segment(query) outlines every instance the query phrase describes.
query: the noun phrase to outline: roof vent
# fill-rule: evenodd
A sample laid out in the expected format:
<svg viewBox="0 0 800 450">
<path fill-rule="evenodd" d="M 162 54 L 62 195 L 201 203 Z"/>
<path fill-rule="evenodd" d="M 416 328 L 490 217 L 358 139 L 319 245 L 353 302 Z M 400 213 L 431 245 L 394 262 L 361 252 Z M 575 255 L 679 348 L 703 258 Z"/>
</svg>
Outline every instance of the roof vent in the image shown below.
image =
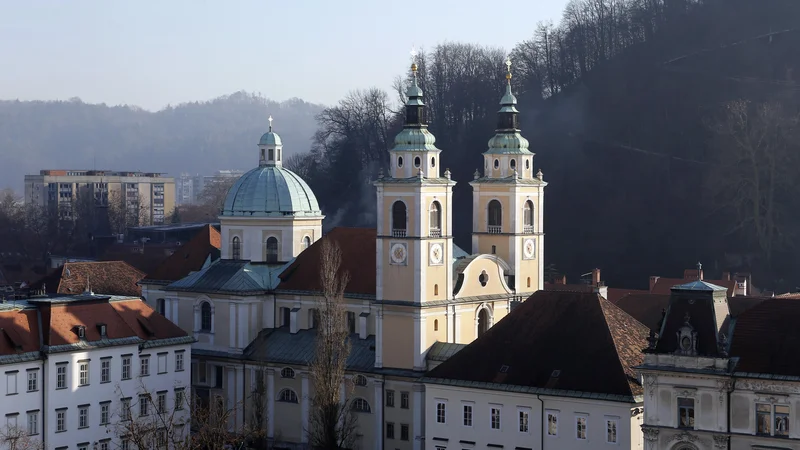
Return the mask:
<svg viewBox="0 0 800 450">
<path fill-rule="evenodd" d="M 509 369 L 509 366 L 507 365 L 502 365 L 500 368 L 500 373 L 507 373 Z"/>
<path fill-rule="evenodd" d="M 559 370 L 553 370 L 551 377 L 556 378 L 560 376 L 561 371 Z"/>
</svg>

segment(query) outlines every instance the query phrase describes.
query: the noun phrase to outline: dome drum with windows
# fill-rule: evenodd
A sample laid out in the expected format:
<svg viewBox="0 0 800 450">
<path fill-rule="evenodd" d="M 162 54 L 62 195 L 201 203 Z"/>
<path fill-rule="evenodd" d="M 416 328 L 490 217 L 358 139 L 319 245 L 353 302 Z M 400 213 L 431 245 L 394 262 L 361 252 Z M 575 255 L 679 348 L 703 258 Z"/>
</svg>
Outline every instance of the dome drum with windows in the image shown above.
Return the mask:
<svg viewBox="0 0 800 450">
<path fill-rule="evenodd" d="M 280 136 L 272 130 L 272 118 L 270 117 L 269 131 L 262 136 L 259 142 L 259 166 L 244 174 L 229 190 L 222 211 L 222 216 L 231 217 L 239 216 L 246 217 L 271 217 L 294 216 L 317 217 L 322 215 L 318 202 L 313 192 L 303 179 L 291 171 L 282 167 L 283 150 Z"/>
</svg>

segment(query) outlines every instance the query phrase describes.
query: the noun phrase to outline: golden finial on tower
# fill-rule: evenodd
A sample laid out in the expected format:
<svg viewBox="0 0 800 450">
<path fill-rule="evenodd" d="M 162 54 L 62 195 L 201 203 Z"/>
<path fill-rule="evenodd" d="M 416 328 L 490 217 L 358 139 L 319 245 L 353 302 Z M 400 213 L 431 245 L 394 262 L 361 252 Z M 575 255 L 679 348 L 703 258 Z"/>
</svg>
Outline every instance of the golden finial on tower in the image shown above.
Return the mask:
<svg viewBox="0 0 800 450">
<path fill-rule="evenodd" d="M 411 69 L 414 74 L 416 74 L 417 70 L 416 57 L 418 53 L 415 47 L 413 45 L 412 48 L 410 52 L 411 58 L 412 60 Z"/>
<path fill-rule="evenodd" d="M 512 62 L 511 61 L 510 56 L 506 59 L 505 63 L 507 70 L 506 78 L 510 83 L 510 79 L 512 78 L 511 70 L 511 66 Z"/>
</svg>

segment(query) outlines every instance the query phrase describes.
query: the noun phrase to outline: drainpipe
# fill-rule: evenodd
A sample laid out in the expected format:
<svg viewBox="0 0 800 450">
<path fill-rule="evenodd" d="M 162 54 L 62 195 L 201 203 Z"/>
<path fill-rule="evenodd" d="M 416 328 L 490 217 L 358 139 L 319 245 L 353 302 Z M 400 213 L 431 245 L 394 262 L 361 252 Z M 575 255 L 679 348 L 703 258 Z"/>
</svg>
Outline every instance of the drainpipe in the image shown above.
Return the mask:
<svg viewBox="0 0 800 450">
<path fill-rule="evenodd" d="M 41 392 L 41 424 L 42 430 L 41 434 L 42 438 L 42 448 L 47 448 L 46 443 L 47 434 L 46 421 L 46 415 L 47 411 L 46 406 L 46 394 L 45 383 L 47 379 L 47 354 L 45 350 L 45 343 L 43 339 L 42 318 L 40 309 L 37 307 L 38 335 L 39 333 L 40 352 L 42 363 L 42 375 L 40 380 L 38 380 L 39 386 L 37 386 Z"/>
<path fill-rule="evenodd" d="M 732 377 L 732 381 L 731 386 L 727 393 L 727 416 L 726 418 L 728 439 L 727 447 L 726 448 L 730 449 L 730 440 L 731 428 L 730 421 L 731 409 L 730 402 L 731 398 L 731 394 L 735 388 L 736 379 Z"/>
<path fill-rule="evenodd" d="M 540 446 L 540 450 L 544 450 L 544 445 L 545 425 L 545 421 L 543 400 L 540 398 L 540 394 L 536 394 L 536 396 L 540 403 L 541 409 L 541 422 L 540 420 L 541 426 L 541 430 L 540 437 L 541 441 Z"/>
<path fill-rule="evenodd" d="M 385 377 L 382 381 L 381 400 L 380 398 L 382 412 L 380 416 L 384 419 L 380 425 L 379 433 L 381 433 L 381 441 L 382 443 L 381 448 L 385 450 L 386 446 L 385 438 L 386 440 L 384 425 L 386 423 L 385 408 L 385 403 L 386 393 L 385 395 L 386 387 L 386 382 Z"/>
</svg>

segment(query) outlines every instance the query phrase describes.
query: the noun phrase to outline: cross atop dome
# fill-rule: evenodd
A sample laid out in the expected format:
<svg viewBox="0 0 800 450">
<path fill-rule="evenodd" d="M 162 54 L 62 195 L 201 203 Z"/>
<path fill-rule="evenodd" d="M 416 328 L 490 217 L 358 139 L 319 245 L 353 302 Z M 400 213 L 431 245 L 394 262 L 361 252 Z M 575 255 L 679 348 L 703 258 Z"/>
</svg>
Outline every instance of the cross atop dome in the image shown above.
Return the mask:
<svg viewBox="0 0 800 450">
<path fill-rule="evenodd" d="M 272 126 L 273 118 L 271 115 L 268 117 L 269 127 L 269 132 L 272 132 Z"/>
</svg>

